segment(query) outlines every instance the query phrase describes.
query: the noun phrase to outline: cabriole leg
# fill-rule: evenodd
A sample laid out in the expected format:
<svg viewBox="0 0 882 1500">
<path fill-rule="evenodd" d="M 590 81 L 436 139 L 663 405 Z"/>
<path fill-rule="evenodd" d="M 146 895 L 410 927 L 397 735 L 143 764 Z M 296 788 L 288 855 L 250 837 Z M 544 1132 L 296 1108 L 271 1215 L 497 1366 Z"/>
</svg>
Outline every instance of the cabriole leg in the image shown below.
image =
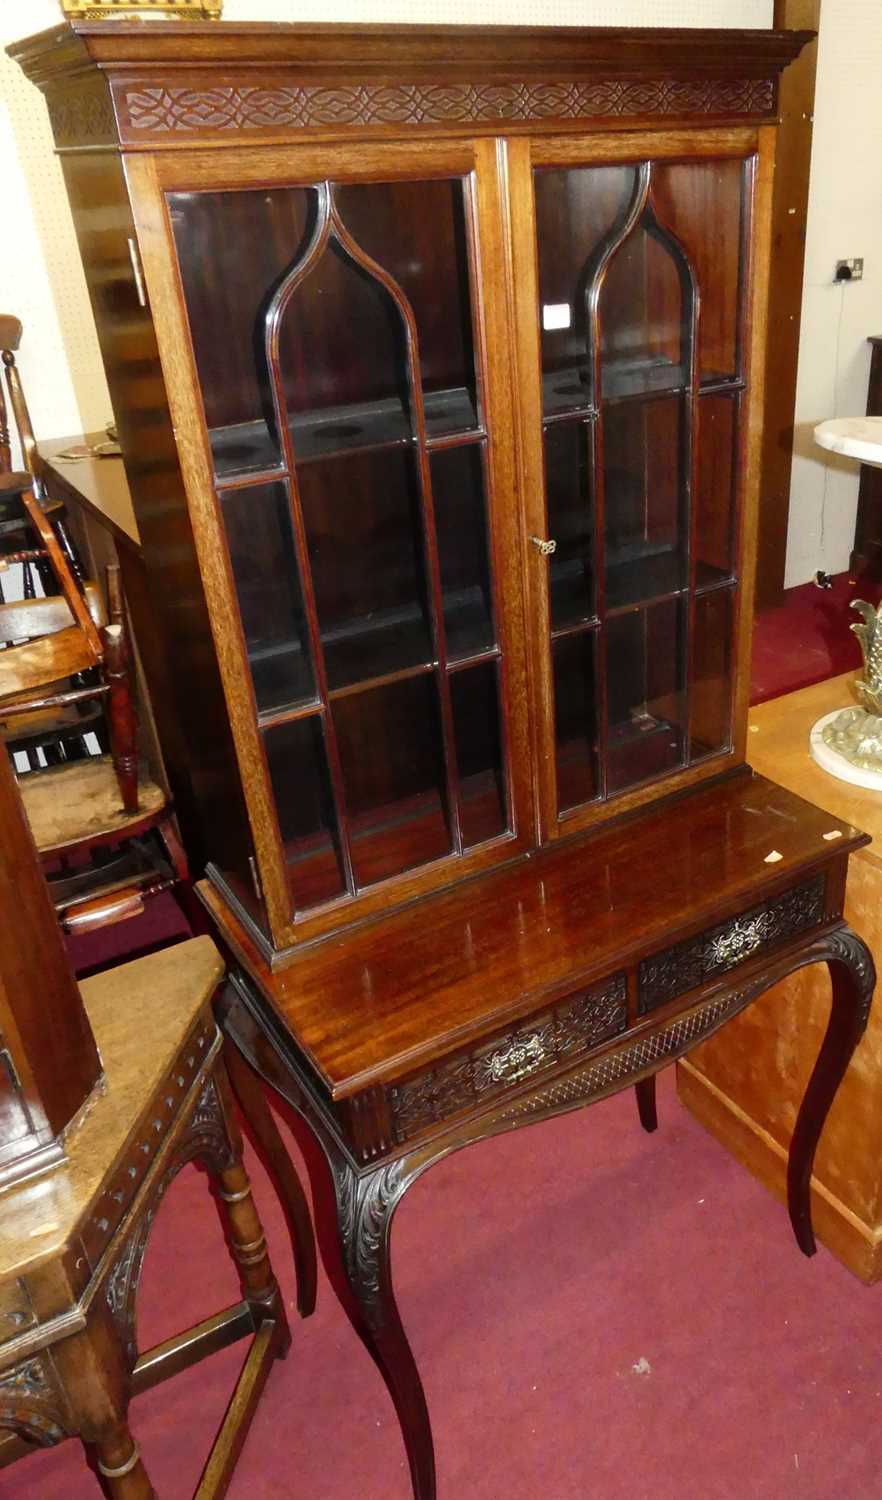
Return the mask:
<svg viewBox="0 0 882 1500">
<path fill-rule="evenodd" d="M 832 983 L 832 1002 L 828 1027 L 800 1107 L 790 1149 L 787 1181 L 789 1215 L 799 1247 L 808 1256 L 815 1254 L 816 1247 L 811 1221 L 810 1185 L 816 1147 L 830 1107 L 857 1045 L 866 1027 L 875 981 L 874 963 L 867 945 L 848 927 L 830 934 L 816 945 L 812 957 L 827 961 Z"/>
<path fill-rule="evenodd" d="M 656 1091 L 656 1075 L 652 1074 L 648 1077 L 638 1081 L 635 1086 L 639 1117 L 641 1126 L 646 1132 L 651 1133 L 657 1129 L 658 1125 Z"/>
<path fill-rule="evenodd" d="M 329 1168 L 322 1186 L 315 1182 L 319 1244 L 325 1269 L 351 1322 L 383 1375 L 398 1415 L 408 1457 L 415 1500 L 435 1500 L 436 1490 L 433 1441 L 427 1406 L 419 1373 L 400 1317 L 393 1289 L 390 1253 L 390 1231 L 395 1210 L 416 1174 L 408 1171 L 406 1159 L 358 1175 L 340 1155 L 328 1151 Z M 319 1191 L 325 1200 L 319 1209 Z"/>
</svg>

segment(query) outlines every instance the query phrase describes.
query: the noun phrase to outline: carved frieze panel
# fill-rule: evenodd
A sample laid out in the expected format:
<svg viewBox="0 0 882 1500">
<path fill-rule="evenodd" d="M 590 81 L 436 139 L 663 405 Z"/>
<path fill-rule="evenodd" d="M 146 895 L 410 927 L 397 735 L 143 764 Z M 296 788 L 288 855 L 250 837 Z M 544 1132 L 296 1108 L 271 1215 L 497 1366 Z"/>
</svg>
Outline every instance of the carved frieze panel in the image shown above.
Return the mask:
<svg viewBox="0 0 882 1500">
<path fill-rule="evenodd" d="M 820 923 L 824 915 L 824 876 L 819 874 L 800 886 L 645 960 L 640 964 L 638 986 L 640 1011 L 646 1012 L 729 970 L 766 947 L 803 932 Z"/>
<path fill-rule="evenodd" d="M 526 123 L 635 116 L 769 116 L 775 109 L 775 84 L 771 78 L 667 80 L 602 79 L 523 81 L 518 80 L 332 84 L 219 84 L 212 88 L 153 83 L 120 85 L 116 94 L 122 138 L 300 128 L 397 125 L 420 126 L 516 121 Z"/>
<path fill-rule="evenodd" d="M 211 1017 L 202 1019 L 153 1098 L 137 1137 L 133 1139 L 109 1182 L 96 1201 L 82 1232 L 83 1242 L 90 1266 L 94 1269 L 117 1228 L 130 1208 L 154 1161 L 179 1120 L 182 1103 L 209 1056 L 219 1034 Z"/>
<path fill-rule="evenodd" d="M 627 990 L 625 974 L 617 974 L 606 981 L 568 998 L 521 1027 L 510 1030 L 469 1053 L 458 1056 L 425 1073 L 389 1088 L 388 1097 L 396 1141 L 404 1141 L 416 1132 L 521 1081 L 536 1072 L 584 1052 L 621 1033 L 627 1024 Z"/>
<path fill-rule="evenodd" d="M 597 1060 L 500 1111 L 499 1120 L 509 1123 L 538 1114 L 552 1113 L 572 1105 L 586 1103 L 606 1093 L 613 1092 L 665 1059 L 673 1059 L 717 1027 L 721 1021 L 743 1008 L 752 991 L 734 991 L 713 1000 L 684 1016 L 677 1018 L 659 1030 Z"/>
<path fill-rule="evenodd" d="M 57 86 L 47 93 L 47 103 L 56 147 L 109 144 L 116 141 L 116 123 L 108 84 L 103 77 L 83 79 L 63 86 Z"/>
</svg>

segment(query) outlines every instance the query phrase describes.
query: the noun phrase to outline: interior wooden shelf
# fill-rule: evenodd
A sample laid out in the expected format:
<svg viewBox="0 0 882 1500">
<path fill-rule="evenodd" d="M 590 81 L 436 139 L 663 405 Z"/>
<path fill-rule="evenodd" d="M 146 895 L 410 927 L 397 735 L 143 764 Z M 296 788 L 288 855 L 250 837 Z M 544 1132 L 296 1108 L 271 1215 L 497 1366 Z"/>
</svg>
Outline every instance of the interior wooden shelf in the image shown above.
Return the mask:
<svg viewBox="0 0 882 1500">
<path fill-rule="evenodd" d="M 592 420 L 597 414 L 599 405 L 644 397 L 655 398 L 685 394 L 690 388 L 689 368 L 659 356 L 651 359 L 604 361 L 601 370 L 601 401 L 594 399 L 587 364 L 582 363 L 543 374 L 543 414 L 546 421 L 554 419 Z M 737 375 L 708 370 L 699 380 L 700 394 L 740 390 L 744 383 Z"/>
<path fill-rule="evenodd" d="M 427 616 L 416 604 L 347 621 L 324 632 L 322 642 L 330 697 L 366 691 L 382 684 L 433 669 L 435 665 Z M 261 708 L 260 723 L 283 722 L 289 711 L 297 717 L 319 707 L 318 697 L 310 690 L 285 696 L 285 684 L 310 684 L 299 640 L 251 647 L 249 658 Z M 445 593 L 444 622 L 449 667 L 464 667 L 498 655 L 488 601 L 478 586 Z"/>
<path fill-rule="evenodd" d="M 644 608 L 688 594 L 688 582 L 685 558 L 678 552 L 668 547 L 652 548 L 651 544 L 639 543 L 618 552 L 611 551 L 606 573 L 606 617 L 610 618 L 635 608 Z M 598 629 L 600 620 L 589 604 L 594 590 L 582 559 L 562 559 L 552 562 L 549 570 L 554 639 L 583 630 Z M 695 594 L 700 595 L 734 584 L 731 572 L 696 559 L 695 576 Z"/>
<path fill-rule="evenodd" d="M 297 465 L 354 454 L 409 445 L 414 441 L 412 419 L 405 400 L 393 397 L 363 403 L 325 407 L 304 415 L 291 415 L 288 420 Z M 236 483 L 246 479 L 271 481 L 285 472 L 281 449 L 265 419 L 210 429 L 209 437 L 218 481 Z M 485 435 L 477 420 L 474 396 L 465 388 L 461 387 L 423 394 L 427 441 L 442 440 L 445 446 L 458 439 L 464 443 L 479 442 Z"/>
</svg>

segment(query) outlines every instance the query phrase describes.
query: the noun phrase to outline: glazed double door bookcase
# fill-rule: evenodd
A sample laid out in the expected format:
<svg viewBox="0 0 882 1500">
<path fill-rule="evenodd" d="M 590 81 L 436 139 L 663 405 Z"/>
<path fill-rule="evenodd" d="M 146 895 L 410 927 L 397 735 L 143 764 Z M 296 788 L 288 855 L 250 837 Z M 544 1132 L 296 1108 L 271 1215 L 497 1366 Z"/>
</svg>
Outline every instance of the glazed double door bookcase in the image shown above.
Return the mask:
<svg viewBox="0 0 882 1500">
<path fill-rule="evenodd" d="M 652 134 L 291 149 L 271 162 L 259 152 L 128 162 L 151 281 L 167 284 L 178 344 L 194 365 L 185 420 L 196 433 L 189 490 L 211 564 L 202 566 L 210 607 L 227 643 L 221 662 L 256 832 L 250 872 L 215 866 L 215 879 L 260 923 L 265 902 L 273 947 L 473 872 L 596 820 L 719 767 L 733 753 L 740 495 L 749 366 L 751 232 L 757 174 L 758 131 L 715 129 Z"/>
</svg>

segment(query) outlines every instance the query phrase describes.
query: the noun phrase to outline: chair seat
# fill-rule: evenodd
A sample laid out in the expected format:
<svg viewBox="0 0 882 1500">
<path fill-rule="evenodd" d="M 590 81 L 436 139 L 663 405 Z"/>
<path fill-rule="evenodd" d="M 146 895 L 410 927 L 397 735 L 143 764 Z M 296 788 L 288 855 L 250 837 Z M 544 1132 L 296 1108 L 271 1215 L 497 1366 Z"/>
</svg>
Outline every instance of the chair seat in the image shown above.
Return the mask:
<svg viewBox="0 0 882 1500">
<path fill-rule="evenodd" d="M 113 834 L 124 837 L 127 831 L 156 816 L 167 803 L 166 794 L 147 775 L 139 779 L 139 805 L 137 813 L 126 813 L 122 808 L 119 788 L 110 756 L 88 758 L 23 776 L 19 780 L 23 803 L 39 852 L 43 855 L 60 852 L 82 842 Z"/>
</svg>

